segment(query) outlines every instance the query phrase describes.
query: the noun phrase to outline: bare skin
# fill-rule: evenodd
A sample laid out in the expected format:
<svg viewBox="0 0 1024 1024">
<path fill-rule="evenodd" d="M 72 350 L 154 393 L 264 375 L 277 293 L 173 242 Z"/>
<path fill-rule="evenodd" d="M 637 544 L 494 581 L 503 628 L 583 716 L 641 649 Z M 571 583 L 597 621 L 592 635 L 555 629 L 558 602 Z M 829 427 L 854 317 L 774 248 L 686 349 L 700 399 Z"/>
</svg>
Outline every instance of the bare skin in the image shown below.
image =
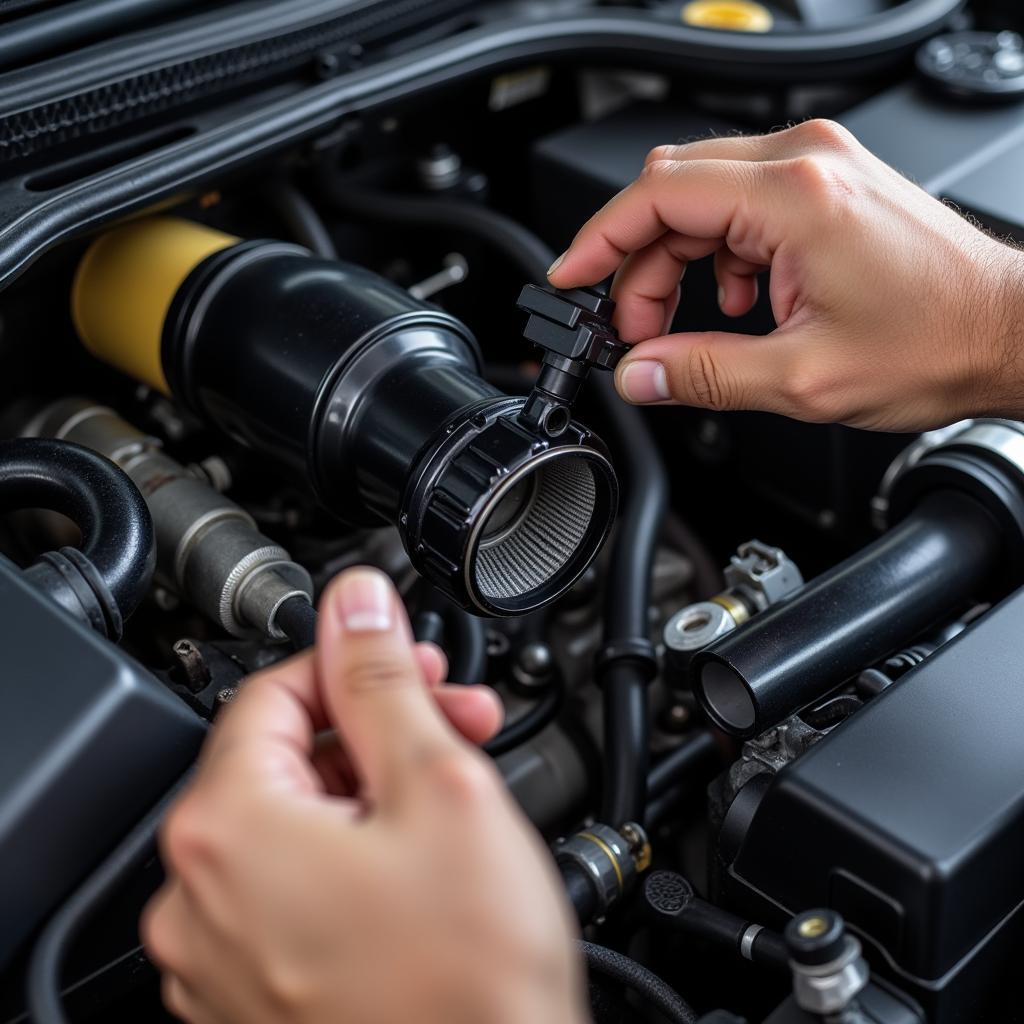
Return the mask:
<svg viewBox="0 0 1024 1024">
<path fill-rule="evenodd" d="M 812 121 L 768 136 L 721 138 L 653 150 L 640 177 L 591 218 L 549 274 L 560 289 L 595 284 L 614 272 L 620 333 L 634 348 L 615 376 L 622 397 L 637 404 L 682 404 L 718 410 L 761 409 L 813 422 L 837 422 L 878 430 L 921 430 L 976 415 L 1024 416 L 1024 258 L 1018 250 L 988 236 L 870 154 L 845 129 L 828 121 Z M 680 298 L 680 281 L 689 261 L 713 254 L 722 310 L 733 317 L 748 312 L 757 297 L 757 274 L 771 267 L 770 299 L 779 329 L 764 338 L 721 332 L 667 335 Z"/>
<path fill-rule="evenodd" d="M 581 970 L 573 949 L 571 915 L 547 851 L 512 800 L 493 764 L 472 745 L 494 733 L 501 720 L 495 697 L 484 688 L 439 688 L 446 666 L 435 648 L 415 648 L 404 609 L 384 575 L 360 568 L 341 575 L 322 600 L 317 650 L 252 678 L 212 733 L 191 788 L 172 811 L 161 838 L 168 880 L 147 909 L 142 927 L 148 952 L 164 972 L 164 1002 L 179 1018 L 192 1024 L 334 1024 L 338 1021 L 509 1024 L 570 1024 L 586 1020 Z M 316 735 L 333 726 L 340 742 L 325 747 Z"/>
</svg>

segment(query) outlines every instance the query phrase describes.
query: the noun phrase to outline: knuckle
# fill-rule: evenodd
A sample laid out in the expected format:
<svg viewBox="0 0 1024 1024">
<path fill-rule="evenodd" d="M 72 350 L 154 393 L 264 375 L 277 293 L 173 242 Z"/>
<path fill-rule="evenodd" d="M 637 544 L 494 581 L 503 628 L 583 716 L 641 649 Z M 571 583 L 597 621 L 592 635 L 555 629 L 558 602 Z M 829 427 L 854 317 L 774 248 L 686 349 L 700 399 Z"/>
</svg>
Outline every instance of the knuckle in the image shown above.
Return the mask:
<svg viewBox="0 0 1024 1024">
<path fill-rule="evenodd" d="M 801 140 L 817 148 L 822 148 L 830 150 L 847 151 L 855 145 L 854 136 L 844 127 L 833 120 L 821 118 L 815 118 L 803 122 L 792 130 L 794 135 Z"/>
<path fill-rule="evenodd" d="M 699 347 L 691 350 L 688 358 L 687 367 L 689 390 L 698 405 L 712 410 L 721 411 L 731 407 L 732 396 L 725 377 L 710 348 Z"/>
<path fill-rule="evenodd" d="M 670 161 L 677 151 L 679 147 L 666 144 L 652 148 L 648 153 L 645 159 L 645 167 L 653 163 Z"/>
<path fill-rule="evenodd" d="M 677 161 L 660 158 L 646 164 L 640 176 L 641 181 L 651 185 L 657 185 L 668 181 L 674 178 L 682 165 Z"/>
<path fill-rule="evenodd" d="M 786 399 L 794 414 L 800 419 L 810 422 L 831 422 L 842 418 L 841 397 L 841 389 L 837 382 L 815 368 L 808 368 L 791 374 L 784 388 Z"/>
<path fill-rule="evenodd" d="M 467 749 L 457 749 L 440 752 L 431 757 L 426 770 L 435 791 L 444 799 L 462 809 L 482 808 L 491 806 L 499 790 L 497 778 L 492 765 L 474 752 Z"/>
<path fill-rule="evenodd" d="M 783 166 L 790 182 L 805 200 L 820 208 L 825 208 L 835 215 L 855 195 L 856 190 L 849 170 L 832 157 L 815 154 L 799 156 Z"/>
<path fill-rule="evenodd" d="M 178 959 L 178 952 L 173 943 L 171 934 L 165 923 L 166 913 L 166 899 L 162 894 L 150 901 L 145 908 L 139 922 L 140 936 L 148 957 L 160 970 L 168 970 Z"/>
<path fill-rule="evenodd" d="M 169 813 L 161 835 L 163 852 L 169 866 L 175 873 L 187 877 L 198 863 L 210 861 L 218 856 L 220 847 L 217 831 L 211 824 L 217 820 L 217 815 L 211 815 L 194 796 L 189 796 L 174 806 Z"/>
</svg>

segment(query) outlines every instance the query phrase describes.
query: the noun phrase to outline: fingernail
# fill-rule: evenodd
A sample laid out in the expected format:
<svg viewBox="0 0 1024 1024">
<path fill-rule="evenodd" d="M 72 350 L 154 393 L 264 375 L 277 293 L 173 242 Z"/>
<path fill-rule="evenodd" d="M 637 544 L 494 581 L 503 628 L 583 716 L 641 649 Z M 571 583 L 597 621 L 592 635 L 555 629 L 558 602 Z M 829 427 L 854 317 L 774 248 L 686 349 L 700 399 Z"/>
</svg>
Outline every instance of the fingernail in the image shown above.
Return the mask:
<svg viewBox="0 0 1024 1024">
<path fill-rule="evenodd" d="M 717 298 L 719 307 L 722 308 L 724 307 L 726 296 L 725 288 L 720 286 L 718 289 Z"/>
<path fill-rule="evenodd" d="M 382 573 L 368 569 L 356 569 L 346 572 L 340 579 L 335 600 L 335 609 L 344 628 L 351 632 L 384 632 L 390 630 L 393 624 L 393 601 L 390 583 Z"/>
<path fill-rule="evenodd" d="M 620 376 L 620 388 L 627 400 L 634 403 L 643 404 L 665 400 L 671 398 L 665 367 L 659 362 L 648 360 L 637 360 L 626 365 Z"/>
<path fill-rule="evenodd" d="M 559 269 L 565 258 L 566 254 L 565 252 L 553 262 L 547 272 L 549 277 Z"/>
</svg>

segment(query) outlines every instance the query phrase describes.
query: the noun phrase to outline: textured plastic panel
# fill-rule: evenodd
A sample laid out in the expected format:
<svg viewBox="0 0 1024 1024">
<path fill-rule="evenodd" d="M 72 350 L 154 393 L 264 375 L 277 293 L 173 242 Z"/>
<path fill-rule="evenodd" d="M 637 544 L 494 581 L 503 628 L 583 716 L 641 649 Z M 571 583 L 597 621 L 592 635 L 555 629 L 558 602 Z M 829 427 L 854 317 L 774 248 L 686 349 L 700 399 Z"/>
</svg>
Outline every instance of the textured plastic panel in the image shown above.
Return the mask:
<svg viewBox="0 0 1024 1024">
<path fill-rule="evenodd" d="M 193 760 L 204 733 L 201 721 L 147 672 L 110 643 L 86 629 L 26 583 L 14 566 L 0 557 L 0 893 L 0 960 L 1 964 Z"/>
</svg>

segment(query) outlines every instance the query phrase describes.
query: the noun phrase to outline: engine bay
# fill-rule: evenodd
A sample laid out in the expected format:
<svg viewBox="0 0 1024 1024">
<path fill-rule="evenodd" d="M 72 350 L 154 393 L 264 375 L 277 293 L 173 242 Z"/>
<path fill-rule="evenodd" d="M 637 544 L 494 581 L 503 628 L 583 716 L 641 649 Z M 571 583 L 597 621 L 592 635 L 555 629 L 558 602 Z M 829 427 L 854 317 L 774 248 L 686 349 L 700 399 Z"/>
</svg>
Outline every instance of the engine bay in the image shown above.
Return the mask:
<svg viewBox="0 0 1024 1024">
<path fill-rule="evenodd" d="M 507 724 L 485 748 L 554 857 L 586 939 L 629 956 L 680 994 L 695 1012 L 688 1019 L 593 970 L 590 990 L 595 1021 L 699 1020 L 707 1024 L 1007 1024 L 1024 1020 L 1015 987 L 1015 950 L 1024 932 L 1024 701 L 1018 693 L 1024 614 L 1024 423 L 978 418 L 914 436 L 799 423 L 769 414 L 626 406 L 609 374 L 624 353 L 604 289 L 552 290 L 545 271 L 589 217 L 635 178 L 653 147 L 827 117 L 847 127 L 871 151 L 996 235 L 1024 244 L 1024 18 L 1012 2 L 576 0 L 384 0 L 123 4 L 117 23 L 29 0 L 0 12 L 0 441 L 0 629 L 4 650 L 0 804 L 0 1021 L 51 1023 L 26 1002 L 39 934 L 192 765 L 207 730 L 252 674 L 312 645 L 318 596 L 343 568 L 377 566 L 400 588 L 417 637 L 445 650 L 453 683 L 487 683 L 501 695 Z M 169 1021 L 136 930 L 139 911 L 161 876 L 151 849 L 91 909 L 58 974 L 64 1013 L 74 1022 Z M 688 268 L 676 330 L 725 330 L 709 259 Z M 753 309 L 727 328 L 758 336 L 775 328 L 767 286 Z"/>
</svg>

